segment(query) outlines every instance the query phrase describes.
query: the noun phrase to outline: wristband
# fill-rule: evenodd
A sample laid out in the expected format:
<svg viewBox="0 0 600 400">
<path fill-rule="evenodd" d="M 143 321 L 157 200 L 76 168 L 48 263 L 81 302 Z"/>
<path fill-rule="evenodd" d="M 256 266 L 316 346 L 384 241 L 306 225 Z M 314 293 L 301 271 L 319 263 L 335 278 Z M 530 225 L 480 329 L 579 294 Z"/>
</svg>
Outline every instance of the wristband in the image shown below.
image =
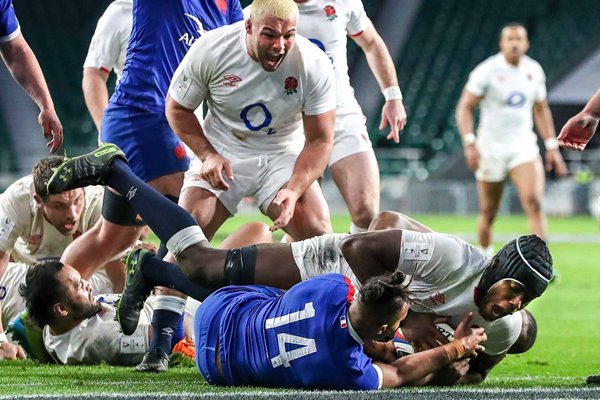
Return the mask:
<svg viewBox="0 0 600 400">
<path fill-rule="evenodd" d="M 391 86 L 382 90 L 382 93 L 386 101 L 395 100 L 402 100 L 403 98 L 402 93 L 399 87 L 397 86 Z"/>
<path fill-rule="evenodd" d="M 456 340 L 452 340 L 452 341 L 442 346 L 446 352 L 449 361 L 452 362 L 456 361 L 462 358 L 465 354 L 466 350 L 464 346 L 460 341 Z"/>
<path fill-rule="evenodd" d="M 558 150 L 559 146 L 557 139 L 553 137 L 549 138 L 544 140 L 544 144 L 546 151 Z"/>
<path fill-rule="evenodd" d="M 475 143 L 476 141 L 476 137 L 474 133 L 470 132 L 463 136 L 462 136 L 461 140 L 462 140 L 463 147 L 466 147 Z"/>
</svg>

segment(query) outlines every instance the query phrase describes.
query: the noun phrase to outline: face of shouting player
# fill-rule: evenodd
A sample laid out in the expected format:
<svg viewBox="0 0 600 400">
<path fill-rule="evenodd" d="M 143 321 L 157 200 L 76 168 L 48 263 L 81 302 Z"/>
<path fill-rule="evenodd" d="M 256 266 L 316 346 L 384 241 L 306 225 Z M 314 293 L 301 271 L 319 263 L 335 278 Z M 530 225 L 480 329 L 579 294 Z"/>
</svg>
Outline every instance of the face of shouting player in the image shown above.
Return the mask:
<svg viewBox="0 0 600 400">
<path fill-rule="evenodd" d="M 514 313 L 524 308 L 535 296 L 520 283 L 511 279 L 504 279 L 492 286 L 482 299 L 479 308 L 479 312 L 482 317 L 489 321 L 493 321 Z"/>
<path fill-rule="evenodd" d="M 268 12 L 254 19 L 250 18 L 246 20 L 246 41 L 249 55 L 260 64 L 263 69 L 270 72 L 276 70 L 281 64 L 283 60 L 295 43 L 296 28 L 298 15 L 297 14 L 287 19 L 279 19 Z"/>
</svg>

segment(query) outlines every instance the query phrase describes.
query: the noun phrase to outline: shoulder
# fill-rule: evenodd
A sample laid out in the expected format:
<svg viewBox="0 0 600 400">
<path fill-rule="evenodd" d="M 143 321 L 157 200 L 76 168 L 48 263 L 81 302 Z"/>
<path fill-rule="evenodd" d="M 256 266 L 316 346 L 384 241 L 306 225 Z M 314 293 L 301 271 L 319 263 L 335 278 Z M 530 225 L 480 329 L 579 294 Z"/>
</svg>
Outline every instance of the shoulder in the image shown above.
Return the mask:
<svg viewBox="0 0 600 400">
<path fill-rule="evenodd" d="M 34 193 L 33 176 L 28 174 L 27 176 L 23 177 L 12 183 L 0 197 L 2 200 L 2 202 L 8 201 L 9 202 L 28 202 L 24 204 L 30 203 Z"/>
<path fill-rule="evenodd" d="M 526 55 L 523 58 L 523 60 L 529 67 L 533 69 L 538 73 L 539 73 L 543 74 L 544 72 L 543 68 L 539 62 L 530 57 Z"/>
</svg>

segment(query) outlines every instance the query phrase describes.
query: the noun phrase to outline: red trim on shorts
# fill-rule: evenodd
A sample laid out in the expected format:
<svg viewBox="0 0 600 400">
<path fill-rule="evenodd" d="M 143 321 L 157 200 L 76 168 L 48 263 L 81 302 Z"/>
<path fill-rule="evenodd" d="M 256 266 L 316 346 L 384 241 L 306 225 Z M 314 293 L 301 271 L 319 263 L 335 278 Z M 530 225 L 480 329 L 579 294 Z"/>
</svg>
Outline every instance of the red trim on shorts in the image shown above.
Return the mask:
<svg viewBox="0 0 600 400">
<path fill-rule="evenodd" d="M 348 277 L 344 276 L 344 280 L 347 285 L 348 285 L 347 302 L 349 304 L 353 302 L 354 297 L 355 293 L 355 289 L 350 280 Z"/>
<path fill-rule="evenodd" d="M 363 34 L 364 32 L 365 31 L 361 31 L 355 34 L 349 35 L 353 38 L 357 37 Z"/>
<path fill-rule="evenodd" d="M 104 72 L 108 74 L 110 73 L 110 70 L 104 67 L 100 67 L 99 69 Z"/>
</svg>

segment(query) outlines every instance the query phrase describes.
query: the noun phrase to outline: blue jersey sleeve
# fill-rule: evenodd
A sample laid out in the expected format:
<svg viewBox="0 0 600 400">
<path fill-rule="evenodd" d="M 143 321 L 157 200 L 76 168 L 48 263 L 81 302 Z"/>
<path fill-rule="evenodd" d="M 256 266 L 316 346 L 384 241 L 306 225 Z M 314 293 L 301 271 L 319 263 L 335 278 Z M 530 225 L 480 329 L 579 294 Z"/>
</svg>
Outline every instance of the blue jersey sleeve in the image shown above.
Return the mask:
<svg viewBox="0 0 600 400">
<path fill-rule="evenodd" d="M 9 41 L 13 39 L 19 32 L 19 25 L 11 0 L 0 0 L 0 43 Z"/>
<path fill-rule="evenodd" d="M 242 8 L 240 3 L 239 0 L 231 0 L 230 3 L 229 11 L 230 15 L 230 24 L 240 21 L 244 19 Z"/>
</svg>

